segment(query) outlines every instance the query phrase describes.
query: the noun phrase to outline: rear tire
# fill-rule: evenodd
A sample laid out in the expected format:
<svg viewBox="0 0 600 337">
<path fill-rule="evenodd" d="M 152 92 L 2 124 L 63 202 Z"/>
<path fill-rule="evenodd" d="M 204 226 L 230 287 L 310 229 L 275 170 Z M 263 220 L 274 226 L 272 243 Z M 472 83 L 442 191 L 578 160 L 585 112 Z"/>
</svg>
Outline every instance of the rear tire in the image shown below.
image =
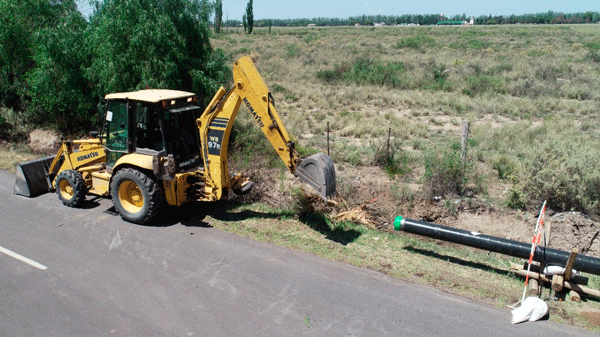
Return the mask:
<svg viewBox="0 0 600 337">
<path fill-rule="evenodd" d="M 57 176 L 55 182 L 57 195 L 64 205 L 71 207 L 79 207 L 85 200 L 87 189 L 85 182 L 80 172 L 73 170 L 63 170 Z"/>
<path fill-rule="evenodd" d="M 152 179 L 145 174 L 137 170 L 130 168 L 124 168 L 115 174 L 111 183 L 111 195 L 114 206 L 123 219 L 130 222 L 138 224 L 145 224 L 151 221 L 159 212 L 163 204 L 163 196 L 162 191 L 157 182 Z"/>
</svg>

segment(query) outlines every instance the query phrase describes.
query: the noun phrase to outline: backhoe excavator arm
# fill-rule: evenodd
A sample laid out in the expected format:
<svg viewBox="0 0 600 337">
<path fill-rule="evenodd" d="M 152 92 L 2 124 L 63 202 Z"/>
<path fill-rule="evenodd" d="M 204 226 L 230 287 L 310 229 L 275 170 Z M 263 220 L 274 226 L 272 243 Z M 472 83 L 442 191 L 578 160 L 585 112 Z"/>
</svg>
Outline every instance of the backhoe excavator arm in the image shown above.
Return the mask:
<svg viewBox="0 0 600 337">
<path fill-rule="evenodd" d="M 197 122 L 200 134 L 202 153 L 204 160 L 207 192 L 212 193 L 217 200 L 223 198 L 223 190 L 236 187 L 241 182 L 234 176 L 233 181 L 228 172 L 227 153 L 229 136 L 242 103 L 252 115 L 254 119 L 290 172 L 316 189 L 323 198 L 331 197 L 335 192 L 335 170 L 330 157 L 321 153 L 302 160 L 284 126 L 275 108 L 273 99 L 265 83 L 249 57 L 243 57 L 234 63 L 233 74 L 233 87 L 227 91 L 222 86 Z"/>
</svg>

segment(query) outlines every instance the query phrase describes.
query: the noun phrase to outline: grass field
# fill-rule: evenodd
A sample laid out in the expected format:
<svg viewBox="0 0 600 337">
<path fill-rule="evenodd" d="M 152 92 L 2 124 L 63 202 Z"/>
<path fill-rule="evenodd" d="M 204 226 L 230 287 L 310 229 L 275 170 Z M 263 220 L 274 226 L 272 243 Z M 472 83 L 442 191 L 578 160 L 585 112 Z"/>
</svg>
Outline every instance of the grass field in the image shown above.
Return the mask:
<svg viewBox="0 0 600 337">
<path fill-rule="evenodd" d="M 552 208 L 566 210 L 575 209 L 596 215 L 600 214 L 600 169 L 593 158 L 600 157 L 599 109 L 600 105 L 600 29 L 595 25 L 535 26 L 515 26 L 288 28 L 275 28 L 270 35 L 266 29 L 259 29 L 252 35 L 223 34 L 213 39 L 213 45 L 224 50 L 232 61 L 243 55 L 253 55 L 259 70 L 272 90 L 287 128 L 298 137 L 300 145 L 323 151 L 326 147 L 327 122 L 331 131 L 331 155 L 343 171 L 345 165 L 370 165 L 377 161 L 377 153 L 391 129 L 391 148 L 396 152 L 395 161 L 411 169 L 402 171 L 405 180 L 419 182 L 428 152 L 455 151 L 459 148 L 462 121 L 470 121 L 469 161 L 476 169 L 464 181 L 478 192 L 487 193 L 490 173 L 511 186 L 511 193 L 498 202 L 517 208 L 536 207 L 545 199 L 550 199 Z M 543 161 L 552 168 L 546 169 L 536 164 Z M 562 192 L 558 190 L 563 186 L 573 187 Z"/>
<path fill-rule="evenodd" d="M 451 221 L 435 215 L 438 223 L 460 222 L 462 210 L 473 200 L 483 201 L 491 219 L 498 220 L 486 233 L 504 237 L 513 235 L 514 226 L 525 226 L 545 199 L 555 212 L 578 211 L 594 220 L 597 229 L 600 210 L 600 169 L 597 164 L 600 153 L 600 41 L 600 28 L 596 25 L 514 26 L 285 28 L 259 29 L 251 36 L 230 32 L 212 38 L 213 46 L 222 49 L 232 62 L 242 55 L 251 55 L 275 98 L 277 108 L 289 132 L 297 137 L 300 147 L 309 151 L 327 151 L 327 124 L 331 133 L 329 147 L 338 171 L 338 190 L 348 206 L 364 205 L 369 198 L 378 199 L 379 215 L 391 222 L 391 215 L 417 214 L 421 216 L 432 213 L 422 201 L 438 195 L 445 196 L 439 204 Z M 445 290 L 503 305 L 516 302 L 523 282 L 505 271 L 511 258 L 392 235 L 325 219 L 310 221 L 287 219 L 284 223 L 247 219 L 238 225 L 215 220 L 216 226 L 319 255 L 382 271 L 393 276 L 434 285 Z M 551 302 L 551 318 L 599 331 L 600 303 L 592 298 L 585 303 Z M 470 123 L 467 160 L 462 165 L 459 158 L 463 120 Z M 532 229 L 527 227 L 515 239 L 531 238 Z M 594 277 L 592 287 L 598 288 L 598 278 Z M 342 241 L 330 239 L 341 234 Z"/>
</svg>

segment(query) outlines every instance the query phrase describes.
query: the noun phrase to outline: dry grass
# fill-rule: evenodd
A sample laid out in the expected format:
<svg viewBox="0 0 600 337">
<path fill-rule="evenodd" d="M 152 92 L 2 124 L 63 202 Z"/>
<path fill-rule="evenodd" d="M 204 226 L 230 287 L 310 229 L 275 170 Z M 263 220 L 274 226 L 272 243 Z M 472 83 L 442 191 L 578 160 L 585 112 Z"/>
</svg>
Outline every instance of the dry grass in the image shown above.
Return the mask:
<svg viewBox="0 0 600 337">
<path fill-rule="evenodd" d="M 463 189 L 475 195 L 463 200 L 462 204 L 476 200 L 488 208 L 492 218 L 510 217 L 496 225 L 518 219 L 512 225 L 518 227 L 530 222 L 531 213 L 505 209 L 511 185 L 510 164 L 521 154 L 530 154 L 528 139 L 518 139 L 519 131 L 535 136 L 537 128 L 569 124 L 568 132 L 554 131 L 566 144 L 582 142 L 590 149 L 600 149 L 599 117 L 600 81 L 597 52 L 598 29 L 596 25 L 557 26 L 405 27 L 273 28 L 270 35 L 267 29 L 258 29 L 253 36 L 230 34 L 212 38 L 213 46 L 223 49 L 232 62 L 240 56 L 251 54 L 276 100 L 276 106 L 289 133 L 296 137 L 300 146 L 323 152 L 326 148 L 327 121 L 331 131 L 330 150 L 338 171 L 338 191 L 350 206 L 363 204 L 367 200 L 375 200 L 382 215 L 392 221 L 392 214 L 423 217 L 446 215 L 432 222 L 448 225 L 459 222 L 460 214 L 454 203 L 444 200 L 435 205 L 422 203 L 425 154 L 453 150 L 460 139 L 462 120 L 470 121 L 472 130 L 468 158 L 473 168 Z M 300 219 L 246 221 L 225 226 L 215 220 L 216 227 L 243 233 L 264 240 L 384 272 L 393 276 L 431 284 L 444 290 L 482 299 L 490 299 L 500 305 L 514 302 L 521 292 L 522 280 L 504 273 L 511 258 L 417 240 L 316 217 L 308 221 Z M 320 74 L 350 69 L 362 58 L 380 65 L 400 64 L 396 81 L 369 82 L 370 73 L 343 75 L 332 81 Z M 381 168 L 372 167 L 391 127 L 391 142 L 402 150 L 409 169 L 392 179 Z M 579 304 L 550 302 L 551 310 L 565 310 L 564 317 L 550 317 L 597 330 L 579 312 L 600 310 L 599 303 L 594 300 Z M 524 242 L 531 238 L 511 237 Z M 456 280 L 472 280 L 471 285 Z"/>
<path fill-rule="evenodd" d="M 0 169 L 11 172 L 15 172 L 15 164 L 19 163 L 35 159 L 40 155 L 34 155 L 22 148 L 17 148 L 11 147 L 7 148 L 3 146 L 0 146 Z"/>
<path fill-rule="evenodd" d="M 591 147 L 600 148 L 600 137 L 597 126 L 600 95 L 600 72 L 595 54 L 598 35 L 596 25 L 565 25 L 561 26 L 407 27 L 275 28 L 270 35 L 267 29 L 258 29 L 253 36 L 230 34 L 212 39 L 214 47 L 223 49 L 232 61 L 245 54 L 252 54 L 259 70 L 274 93 L 278 109 L 289 131 L 298 138 L 300 144 L 321 151 L 326 149 L 326 126 L 329 121 L 331 154 L 337 164 L 370 165 L 376 155 L 374 144 L 386 138 L 388 130 L 392 128 L 392 139 L 404 149 L 413 152 L 413 168 L 423 167 L 422 150 L 446 149 L 460 138 L 462 120 L 470 120 L 473 130 L 526 125 L 532 128 L 552 118 L 551 124 L 574 120 L 586 135 Z M 374 74 L 346 74 L 345 79 L 328 82 L 319 73 L 341 69 L 350 69 L 363 59 L 381 66 L 401 64 L 400 85 L 373 85 L 364 78 Z M 482 161 L 492 169 L 499 154 L 478 147 L 487 137 L 486 132 L 475 132 L 470 152 L 472 159 Z"/>
</svg>

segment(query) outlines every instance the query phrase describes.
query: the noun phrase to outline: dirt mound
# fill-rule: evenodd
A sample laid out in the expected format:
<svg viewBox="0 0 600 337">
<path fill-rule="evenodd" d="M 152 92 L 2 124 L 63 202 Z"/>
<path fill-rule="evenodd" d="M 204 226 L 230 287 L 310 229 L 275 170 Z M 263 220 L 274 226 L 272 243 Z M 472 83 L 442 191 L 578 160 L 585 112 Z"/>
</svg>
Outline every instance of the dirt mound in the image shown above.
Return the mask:
<svg viewBox="0 0 600 337">
<path fill-rule="evenodd" d="M 381 230 L 391 230 L 395 216 L 400 216 L 465 230 L 474 231 L 511 240 L 527 243 L 531 242 L 538 214 L 534 212 L 524 212 L 507 208 L 501 205 L 496 205 L 475 195 L 468 197 L 439 198 L 435 200 L 426 200 L 415 197 L 419 195 L 417 184 L 406 184 L 414 193 L 411 199 L 409 191 L 405 200 L 398 200 L 398 191 L 395 196 L 391 185 L 395 183 L 379 168 L 372 167 L 338 169 L 338 192 L 341 196 L 338 200 L 335 208 L 319 209 L 319 198 L 303 199 L 300 191 L 311 192 L 289 174 L 282 176 L 276 169 L 268 172 L 264 169 L 250 169 L 252 178 L 256 182 L 253 192 L 239 201 L 255 202 L 259 200 L 277 208 L 297 207 L 322 210 L 341 220 L 349 220 Z M 576 248 L 580 253 L 600 258 L 600 222 L 578 212 L 567 212 L 559 213 L 546 209 L 545 225 L 551 228 L 549 247 L 566 251 Z M 307 200 L 313 203 L 312 207 L 306 205 Z"/>
<path fill-rule="evenodd" d="M 46 130 L 36 129 L 29 134 L 28 145 L 33 152 L 37 154 L 43 154 L 50 155 L 55 154 L 60 145 L 60 138 L 58 134 L 54 131 L 50 130 Z"/>
</svg>

